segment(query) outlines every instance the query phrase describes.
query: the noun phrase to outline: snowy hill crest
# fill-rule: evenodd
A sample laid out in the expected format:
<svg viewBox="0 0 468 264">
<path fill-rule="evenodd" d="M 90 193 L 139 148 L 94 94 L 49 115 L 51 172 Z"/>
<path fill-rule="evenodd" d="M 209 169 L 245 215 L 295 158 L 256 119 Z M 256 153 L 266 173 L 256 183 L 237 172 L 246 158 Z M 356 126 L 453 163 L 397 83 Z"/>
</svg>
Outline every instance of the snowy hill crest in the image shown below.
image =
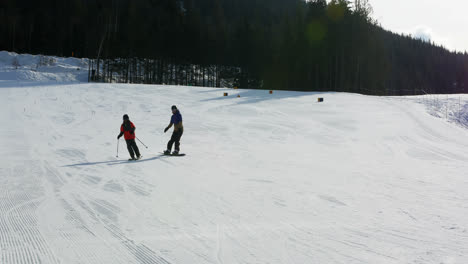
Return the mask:
<svg viewBox="0 0 468 264">
<path fill-rule="evenodd" d="M 45 82 L 49 81 L 60 82 L 83 82 L 87 81 L 88 71 L 88 64 L 87 59 L 69 58 L 64 58 L 40 55 L 18 54 L 12 52 L 0 51 L 0 81 L 34 81 Z"/>
</svg>

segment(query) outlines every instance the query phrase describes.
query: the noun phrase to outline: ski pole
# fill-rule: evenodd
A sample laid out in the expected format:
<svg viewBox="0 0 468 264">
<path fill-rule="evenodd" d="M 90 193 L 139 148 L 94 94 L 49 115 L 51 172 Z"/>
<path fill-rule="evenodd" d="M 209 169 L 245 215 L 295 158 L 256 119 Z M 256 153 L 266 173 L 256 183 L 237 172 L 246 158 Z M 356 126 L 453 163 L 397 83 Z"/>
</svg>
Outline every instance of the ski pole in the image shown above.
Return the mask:
<svg viewBox="0 0 468 264">
<path fill-rule="evenodd" d="M 119 144 L 120 140 L 118 139 L 117 149 L 117 153 L 116 157 L 118 158 Z"/>
<path fill-rule="evenodd" d="M 148 147 L 137 137 L 136 137 L 139 142 L 148 149 Z"/>
</svg>

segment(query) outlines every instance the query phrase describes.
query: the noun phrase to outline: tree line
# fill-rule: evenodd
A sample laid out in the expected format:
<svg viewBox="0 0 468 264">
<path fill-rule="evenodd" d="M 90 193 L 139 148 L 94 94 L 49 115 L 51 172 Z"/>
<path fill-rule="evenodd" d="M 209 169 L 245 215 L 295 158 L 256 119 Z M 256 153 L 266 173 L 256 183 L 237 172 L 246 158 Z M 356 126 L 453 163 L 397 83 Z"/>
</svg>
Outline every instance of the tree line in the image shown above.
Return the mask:
<svg viewBox="0 0 468 264">
<path fill-rule="evenodd" d="M 306 91 L 340 91 L 382 95 L 402 95 L 428 93 L 453 93 L 468 92 L 468 54 L 450 51 L 439 45 L 411 37 L 390 32 L 382 28 L 370 16 L 371 8 L 366 0 L 333 0 L 329 2 L 322 0 L 76 0 L 61 1 L 57 0 L 2 0 L 0 4 L 0 49 L 25 53 L 93 58 L 90 80 L 104 81 L 135 82 L 214 86 L 233 85 L 246 88 L 275 89 Z"/>
</svg>

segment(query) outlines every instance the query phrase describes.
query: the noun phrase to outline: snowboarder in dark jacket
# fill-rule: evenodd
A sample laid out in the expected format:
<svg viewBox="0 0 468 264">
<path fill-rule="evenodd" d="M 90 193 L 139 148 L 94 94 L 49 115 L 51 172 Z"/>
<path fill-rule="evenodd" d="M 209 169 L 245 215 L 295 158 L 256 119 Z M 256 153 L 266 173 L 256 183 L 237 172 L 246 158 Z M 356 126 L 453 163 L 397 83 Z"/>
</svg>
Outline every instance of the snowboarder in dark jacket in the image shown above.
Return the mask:
<svg viewBox="0 0 468 264">
<path fill-rule="evenodd" d="M 175 105 L 174 104 L 171 108 L 173 114 L 170 121 L 170 124 L 165 128 L 164 133 L 166 133 L 174 124 L 174 130 L 170 140 L 169 141 L 167 145 L 167 150 L 163 152 L 168 156 L 171 152 L 172 147 L 175 142 L 175 149 L 173 153 L 171 153 L 175 155 L 179 154 L 180 148 L 180 140 L 182 136 L 183 132 L 183 127 L 182 116 L 179 111 Z"/>
<path fill-rule="evenodd" d="M 138 160 L 141 156 L 137 144 L 136 146 L 135 137 L 135 130 L 136 128 L 134 124 L 129 120 L 129 117 L 126 113 L 123 117 L 123 122 L 120 129 L 120 133 L 117 138 L 118 140 L 123 134 L 125 141 L 126 139 L 127 148 L 131 157 L 131 160 L 135 160 L 135 153 Z"/>
</svg>

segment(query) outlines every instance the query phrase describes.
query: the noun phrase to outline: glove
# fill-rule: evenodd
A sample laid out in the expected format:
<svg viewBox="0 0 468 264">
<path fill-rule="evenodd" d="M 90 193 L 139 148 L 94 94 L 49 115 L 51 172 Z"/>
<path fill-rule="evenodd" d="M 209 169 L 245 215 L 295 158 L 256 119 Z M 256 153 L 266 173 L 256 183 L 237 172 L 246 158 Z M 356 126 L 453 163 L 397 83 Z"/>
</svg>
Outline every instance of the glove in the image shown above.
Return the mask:
<svg viewBox="0 0 468 264">
<path fill-rule="evenodd" d="M 164 130 L 164 133 L 166 133 L 169 128 L 170 127 L 166 127 Z"/>
<path fill-rule="evenodd" d="M 122 135 L 118 135 L 117 138 L 119 140 L 121 136 Z"/>
</svg>

